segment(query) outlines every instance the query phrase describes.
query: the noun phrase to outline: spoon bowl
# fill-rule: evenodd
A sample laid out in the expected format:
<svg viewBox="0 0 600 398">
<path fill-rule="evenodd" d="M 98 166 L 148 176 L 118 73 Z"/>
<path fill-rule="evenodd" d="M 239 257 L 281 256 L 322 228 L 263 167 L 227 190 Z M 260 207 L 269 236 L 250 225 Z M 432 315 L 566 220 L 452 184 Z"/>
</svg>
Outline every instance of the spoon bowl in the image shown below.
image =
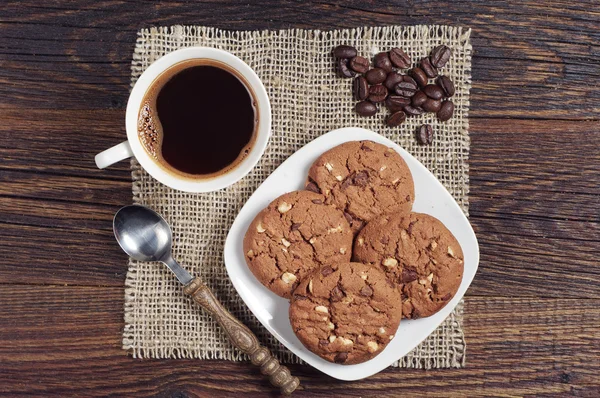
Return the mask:
<svg viewBox="0 0 600 398">
<path fill-rule="evenodd" d="M 136 205 L 130 205 L 122 208 L 115 214 L 113 222 L 113 230 L 117 241 L 123 250 L 131 257 L 139 261 L 158 261 L 165 262 L 171 257 L 172 235 L 170 227 L 164 218 L 157 213 L 147 207 Z"/>
</svg>

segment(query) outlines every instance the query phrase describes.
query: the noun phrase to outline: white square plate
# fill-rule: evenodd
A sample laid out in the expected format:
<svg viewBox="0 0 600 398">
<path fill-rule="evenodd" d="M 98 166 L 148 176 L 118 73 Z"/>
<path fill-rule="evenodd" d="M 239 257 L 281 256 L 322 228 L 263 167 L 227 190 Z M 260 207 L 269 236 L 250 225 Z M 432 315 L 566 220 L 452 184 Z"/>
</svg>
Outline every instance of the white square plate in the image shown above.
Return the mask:
<svg viewBox="0 0 600 398">
<path fill-rule="evenodd" d="M 476 273 L 479 260 L 479 248 L 473 229 L 457 203 L 437 179 L 414 157 L 390 140 L 374 132 L 360 128 L 344 128 L 327 133 L 311 142 L 292 155 L 267 178 L 247 201 L 231 227 L 225 244 L 224 259 L 230 279 L 245 303 L 265 327 L 284 345 L 308 364 L 333 377 L 342 380 L 356 380 L 370 376 L 382 370 L 412 350 L 440 325 L 456 306 L 465 293 Z M 394 338 L 378 356 L 366 362 L 354 365 L 344 365 L 328 362 L 307 350 L 293 333 L 288 317 L 289 302 L 271 292 L 258 281 L 246 265 L 243 250 L 243 239 L 247 229 L 254 217 L 274 199 L 284 193 L 302 189 L 310 166 L 322 153 L 342 143 L 356 140 L 371 140 L 393 148 L 401 155 L 408 165 L 413 176 L 415 188 L 415 199 L 413 211 L 430 214 L 442 221 L 458 240 L 464 253 L 464 273 L 462 282 L 456 295 L 442 310 L 430 317 L 414 320 L 402 320 Z"/>
</svg>

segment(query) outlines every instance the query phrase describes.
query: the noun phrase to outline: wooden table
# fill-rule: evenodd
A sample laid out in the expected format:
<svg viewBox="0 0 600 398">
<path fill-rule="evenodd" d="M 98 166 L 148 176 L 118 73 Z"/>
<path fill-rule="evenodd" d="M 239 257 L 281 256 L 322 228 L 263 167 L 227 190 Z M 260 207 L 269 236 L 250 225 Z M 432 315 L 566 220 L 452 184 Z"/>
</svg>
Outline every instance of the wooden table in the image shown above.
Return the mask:
<svg viewBox="0 0 600 398">
<path fill-rule="evenodd" d="M 480 270 L 466 298 L 467 363 L 465 369 L 425 370 L 390 369 L 360 382 L 340 383 L 307 367 L 292 366 L 305 388 L 295 396 L 521 396 L 525 395 L 600 397 L 600 85 L 600 7 L 597 1 L 442 2 L 354 1 L 284 2 L 265 0 L 251 4 L 232 1 L 55 1 L 3 1 L 0 12 L 0 395 L 119 396 L 268 396 L 274 392 L 249 364 L 219 361 L 131 359 L 121 348 L 126 257 L 112 239 L 111 218 L 119 207 L 132 201 L 129 165 L 124 161 L 108 172 L 95 169 L 94 154 L 124 139 L 124 117 L 130 79 L 130 60 L 138 28 L 154 25 L 203 24 L 229 29 L 330 28 L 396 24 L 451 24 L 471 27 L 474 51 L 471 123 L 471 219 L 481 244 Z"/>
</svg>

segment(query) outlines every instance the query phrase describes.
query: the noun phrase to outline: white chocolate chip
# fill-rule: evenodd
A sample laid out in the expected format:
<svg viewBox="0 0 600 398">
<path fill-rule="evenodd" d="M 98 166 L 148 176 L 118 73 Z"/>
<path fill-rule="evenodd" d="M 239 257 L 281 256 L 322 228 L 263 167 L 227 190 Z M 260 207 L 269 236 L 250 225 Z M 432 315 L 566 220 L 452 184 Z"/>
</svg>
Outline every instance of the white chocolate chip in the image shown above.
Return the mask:
<svg viewBox="0 0 600 398">
<path fill-rule="evenodd" d="M 340 247 L 340 252 L 341 254 L 345 254 L 347 250 L 345 249 L 347 248 L 342 247 L 341 249 Z"/>
<path fill-rule="evenodd" d="M 379 348 L 377 343 L 372 341 L 369 341 L 367 344 L 368 351 L 371 353 L 373 353 L 379 349 L 377 348 Z"/>
<path fill-rule="evenodd" d="M 328 317 L 322 317 L 322 321 L 327 321 L 328 319 Z"/>
<path fill-rule="evenodd" d="M 401 179 L 397 178 L 393 180 L 392 183 L 392 184 L 396 185 L 395 184 Z"/>
<path fill-rule="evenodd" d="M 431 242 L 430 246 L 431 250 L 435 250 L 437 247 L 437 243 L 435 240 Z"/>
<path fill-rule="evenodd" d="M 381 172 L 385 170 L 387 167 L 386 165 L 383 165 L 380 169 L 379 171 Z"/>
<path fill-rule="evenodd" d="M 380 327 L 378 331 L 379 331 L 380 334 L 384 334 L 385 332 L 385 328 L 381 327 Z"/>
<path fill-rule="evenodd" d="M 368 278 L 368 274 L 367 274 L 363 272 L 361 272 L 361 277 L 363 280 L 367 280 Z"/>
<path fill-rule="evenodd" d="M 393 267 L 397 266 L 398 262 L 396 259 L 389 257 L 385 259 L 384 259 L 382 263 L 384 266 L 389 267 Z"/>
<path fill-rule="evenodd" d="M 316 242 L 316 238 L 312 237 L 314 238 L 310 238 L 309 242 L 310 244 L 314 244 Z"/>
<path fill-rule="evenodd" d="M 328 233 L 332 233 L 341 232 L 343 231 L 343 227 L 340 225 L 339 225 L 335 228 L 330 228 L 328 231 Z"/>
<path fill-rule="evenodd" d="M 340 175 L 337 175 L 335 178 L 337 179 L 335 180 L 342 181 L 343 179 L 344 178 Z"/>
<path fill-rule="evenodd" d="M 454 258 L 455 258 L 454 252 L 452 248 L 449 245 L 447 251 L 450 256 Z"/>
<path fill-rule="evenodd" d="M 353 303 L 354 297 L 351 293 L 347 293 L 347 296 L 342 299 L 342 303 L 347 304 Z"/>
<path fill-rule="evenodd" d="M 253 250 L 250 250 L 246 253 L 248 257 L 253 257 L 254 255 L 254 254 Z"/>
<path fill-rule="evenodd" d="M 287 272 L 283 274 L 281 278 L 286 284 L 289 284 L 294 283 L 297 279 L 297 278 L 294 274 Z"/>
<path fill-rule="evenodd" d="M 313 281 L 312 278 L 309 282 L 308 287 L 309 292 L 312 293 L 313 293 Z"/>
<path fill-rule="evenodd" d="M 328 308 L 324 306 L 320 305 L 315 307 L 315 311 L 328 314 Z"/>
<path fill-rule="evenodd" d="M 329 337 L 329 342 L 332 343 L 337 339 L 337 337 L 333 335 L 332 335 L 330 336 Z"/>
<path fill-rule="evenodd" d="M 281 248 L 281 249 L 284 253 L 288 253 L 288 250 L 284 247 L 285 248 Z"/>
<path fill-rule="evenodd" d="M 431 273 L 427 276 L 427 280 L 431 283 L 433 279 L 433 273 Z"/>
<path fill-rule="evenodd" d="M 401 239 L 404 241 L 406 241 L 408 239 L 408 235 L 406 231 L 405 230 L 401 230 L 400 235 L 401 235 Z"/>
<path fill-rule="evenodd" d="M 333 330 L 335 329 L 335 325 L 331 322 L 328 323 L 328 328 L 329 330 Z"/>
<path fill-rule="evenodd" d="M 392 340 L 394 337 L 394 335 L 390 335 L 389 338 L 389 340 Z"/>
<path fill-rule="evenodd" d="M 358 242 L 358 244 L 362 246 L 364 244 L 364 240 L 361 236 L 361 238 L 359 238 L 357 242 Z"/>
<path fill-rule="evenodd" d="M 418 283 L 422 285 L 426 285 L 427 284 L 427 280 L 423 279 L 419 279 L 418 282 Z"/>
<path fill-rule="evenodd" d="M 257 231 L 257 232 L 262 233 L 266 231 L 267 230 L 263 227 L 261 222 L 259 222 L 256 227 Z"/>
<path fill-rule="evenodd" d="M 289 241 L 284 238 L 281 239 L 282 244 L 286 247 L 288 247 L 292 244 Z"/>
<path fill-rule="evenodd" d="M 327 170 L 331 172 L 333 170 L 333 166 L 329 163 L 325 163 L 325 168 L 326 166 Z"/>
<path fill-rule="evenodd" d="M 343 337 L 339 337 L 339 338 L 341 341 L 343 345 L 353 345 L 353 341 L 350 339 L 345 338 Z"/>
<path fill-rule="evenodd" d="M 283 214 L 290 210 L 292 207 L 292 205 L 285 202 L 281 202 L 278 206 L 278 211 Z"/>
</svg>

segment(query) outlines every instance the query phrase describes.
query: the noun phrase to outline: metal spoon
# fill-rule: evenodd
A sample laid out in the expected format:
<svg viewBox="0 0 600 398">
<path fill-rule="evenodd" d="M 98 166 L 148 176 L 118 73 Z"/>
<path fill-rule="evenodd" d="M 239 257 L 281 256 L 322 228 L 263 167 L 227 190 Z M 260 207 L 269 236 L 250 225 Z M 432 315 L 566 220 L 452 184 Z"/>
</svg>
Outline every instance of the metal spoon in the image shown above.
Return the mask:
<svg viewBox="0 0 600 398">
<path fill-rule="evenodd" d="M 251 357 L 251 362 L 260 367 L 262 374 L 269 376 L 271 383 L 275 386 L 280 387 L 282 393 L 291 394 L 299 385 L 298 377 L 292 377 L 288 368 L 279 364 L 278 360 L 272 356 L 267 348 L 260 346 L 258 339 L 250 330 L 223 307 L 210 290 L 199 278 L 195 278 L 177 263 L 171 254 L 172 238 L 172 232 L 167 222 L 157 213 L 147 207 L 136 205 L 122 207 L 116 214 L 113 221 L 113 228 L 116 239 L 123 250 L 131 257 L 139 261 L 158 261 L 164 263 L 184 286 L 184 292 L 192 297 L 194 301 L 211 314 L 225 331 L 233 345 Z"/>
</svg>

